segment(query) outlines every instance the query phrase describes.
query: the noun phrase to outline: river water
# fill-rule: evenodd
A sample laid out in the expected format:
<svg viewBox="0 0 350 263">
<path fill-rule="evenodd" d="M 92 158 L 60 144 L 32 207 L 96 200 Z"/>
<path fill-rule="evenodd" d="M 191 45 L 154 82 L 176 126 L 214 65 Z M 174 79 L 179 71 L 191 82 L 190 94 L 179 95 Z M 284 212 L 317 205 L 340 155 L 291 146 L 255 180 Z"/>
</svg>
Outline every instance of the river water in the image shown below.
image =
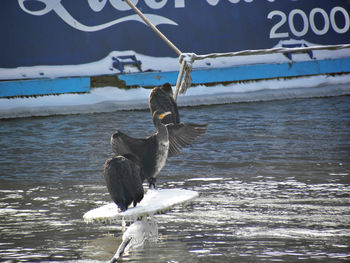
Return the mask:
<svg viewBox="0 0 350 263">
<path fill-rule="evenodd" d="M 159 234 L 157 242 L 151 242 L 122 257 L 122 262 L 341 262 L 350 261 L 350 96 L 324 98 L 294 99 L 181 108 L 180 113 L 184 122 L 209 123 L 208 132 L 177 157 L 169 159 L 158 180 L 158 188 L 180 188 L 198 191 L 200 195 L 196 200 L 185 206 L 177 206 L 165 214 L 155 216 Z M 118 129 L 137 137 L 145 137 L 155 131 L 148 111 L 119 111 L 110 113 L 84 114 L 0 120 L 0 260 L 35 261 L 107 262 L 114 254 L 121 241 L 121 224 L 84 224 L 82 217 L 85 212 L 110 201 L 103 179 L 103 163 L 112 153 L 109 143 L 110 135 Z"/>
</svg>

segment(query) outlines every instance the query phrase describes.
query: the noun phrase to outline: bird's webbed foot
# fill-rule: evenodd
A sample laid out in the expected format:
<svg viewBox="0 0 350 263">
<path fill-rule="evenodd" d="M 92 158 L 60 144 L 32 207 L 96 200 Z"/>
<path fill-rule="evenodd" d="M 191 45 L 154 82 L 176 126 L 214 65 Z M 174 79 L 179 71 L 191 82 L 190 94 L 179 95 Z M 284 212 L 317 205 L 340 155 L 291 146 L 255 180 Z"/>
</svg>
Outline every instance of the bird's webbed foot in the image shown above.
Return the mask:
<svg viewBox="0 0 350 263">
<path fill-rule="evenodd" d="M 148 179 L 149 185 L 149 189 L 156 189 L 156 178 L 152 178 L 154 177 Z"/>
<path fill-rule="evenodd" d="M 123 212 L 127 210 L 129 208 L 124 204 L 117 204 L 118 206 L 118 212 Z"/>
</svg>

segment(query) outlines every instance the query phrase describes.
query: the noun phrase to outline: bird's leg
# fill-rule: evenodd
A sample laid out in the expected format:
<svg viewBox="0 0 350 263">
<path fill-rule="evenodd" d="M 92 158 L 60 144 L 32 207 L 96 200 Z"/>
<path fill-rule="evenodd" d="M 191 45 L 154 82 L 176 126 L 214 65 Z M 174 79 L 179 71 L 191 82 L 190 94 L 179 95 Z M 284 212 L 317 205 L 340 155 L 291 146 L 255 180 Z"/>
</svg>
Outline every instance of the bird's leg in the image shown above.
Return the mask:
<svg viewBox="0 0 350 263">
<path fill-rule="evenodd" d="M 156 178 L 151 177 L 151 178 L 148 179 L 149 185 L 149 189 L 156 189 Z"/>
</svg>

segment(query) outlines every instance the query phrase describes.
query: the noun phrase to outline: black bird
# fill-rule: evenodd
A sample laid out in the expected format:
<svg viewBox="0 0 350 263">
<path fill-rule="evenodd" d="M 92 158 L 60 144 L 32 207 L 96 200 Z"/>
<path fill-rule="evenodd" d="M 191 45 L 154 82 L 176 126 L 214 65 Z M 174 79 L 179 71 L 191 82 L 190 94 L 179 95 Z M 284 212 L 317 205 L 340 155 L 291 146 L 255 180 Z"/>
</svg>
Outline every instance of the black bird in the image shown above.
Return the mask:
<svg viewBox="0 0 350 263">
<path fill-rule="evenodd" d="M 156 133 L 144 139 L 134 138 L 127 135 L 119 131 L 118 131 L 111 136 L 111 143 L 113 151 L 118 155 L 132 155 L 140 165 L 142 171 L 141 176 L 142 181 L 146 178 L 151 186 L 155 186 L 155 179 L 159 172 L 164 166 L 166 162 L 169 150 L 169 139 L 167 127 L 160 121 L 171 112 L 162 113 L 155 111 L 153 115 L 153 121 L 157 129 Z"/>
<path fill-rule="evenodd" d="M 139 163 L 134 156 L 130 155 L 126 155 L 124 156 L 116 156 L 107 160 L 106 161 L 104 167 L 104 176 L 108 191 L 109 191 L 111 198 L 117 205 L 121 211 L 125 211 L 132 202 L 134 206 L 143 199 L 144 194 L 144 190 L 142 184 L 142 171 L 140 167 Z"/>
<path fill-rule="evenodd" d="M 171 114 L 162 119 L 162 123 L 165 124 L 173 123 L 176 124 L 180 123 L 180 116 L 179 114 L 177 105 L 173 97 L 173 92 L 170 83 L 166 83 L 162 85 L 163 86 L 153 88 L 150 94 L 149 99 L 149 106 L 151 114 L 152 116 L 155 111 L 167 112 L 171 112 Z"/>
<path fill-rule="evenodd" d="M 157 125 L 157 132 L 145 139 L 138 139 L 132 138 L 118 131 L 118 132 L 112 135 L 112 147 L 118 155 L 107 160 L 104 167 L 104 176 L 107 188 L 113 201 L 115 202 L 121 211 L 125 211 L 132 202 L 134 206 L 143 199 L 144 191 L 142 184 L 146 177 L 151 185 L 156 186 L 153 180 L 165 164 L 167 158 L 169 145 L 167 128 L 161 123 L 161 119 L 171 113 L 161 113 L 157 111 L 154 114 L 154 121 Z M 115 145 L 119 145 L 116 150 Z"/>
<path fill-rule="evenodd" d="M 173 97 L 173 92 L 170 83 L 166 83 L 161 86 L 153 88 L 150 94 L 149 99 L 149 106 L 152 116 L 155 111 L 171 112 L 172 113 L 162 119 L 162 123 L 166 125 L 168 129 L 169 135 L 169 141 L 170 143 L 168 156 L 171 157 L 176 155 L 181 152 L 181 148 L 191 146 L 194 140 L 200 135 L 204 134 L 206 131 L 207 124 L 181 123 L 177 105 Z"/>
</svg>

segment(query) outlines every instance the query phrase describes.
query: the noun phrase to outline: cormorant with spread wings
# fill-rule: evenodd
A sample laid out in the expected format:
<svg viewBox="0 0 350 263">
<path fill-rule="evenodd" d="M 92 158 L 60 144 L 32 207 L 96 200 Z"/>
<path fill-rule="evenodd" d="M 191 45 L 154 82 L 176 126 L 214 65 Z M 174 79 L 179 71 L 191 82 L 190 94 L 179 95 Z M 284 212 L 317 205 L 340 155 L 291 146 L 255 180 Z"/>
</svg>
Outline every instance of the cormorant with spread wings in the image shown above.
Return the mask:
<svg viewBox="0 0 350 263">
<path fill-rule="evenodd" d="M 141 196 L 141 191 L 135 189 L 140 189 L 140 180 L 142 186 L 142 182 L 146 179 L 148 180 L 150 187 L 155 187 L 156 179 L 157 175 L 164 166 L 168 157 L 174 156 L 181 152 L 182 148 L 192 145 L 195 139 L 206 132 L 207 124 L 181 123 L 176 103 L 172 96 L 171 86 L 165 83 L 164 85 L 153 89 L 149 99 L 153 122 L 157 130 L 156 133 L 146 138 L 133 138 L 120 131 L 118 131 L 111 136 L 111 143 L 112 149 L 116 154 L 119 159 L 123 157 L 129 160 L 132 167 L 127 170 L 120 162 L 106 162 L 105 167 L 105 177 L 109 191 L 114 202 L 123 210 L 117 202 L 126 204 L 126 209 L 133 201 L 135 206 L 139 202 L 137 198 L 133 198 L 133 196 Z M 132 194 L 130 198 L 126 198 L 126 192 L 133 191 L 137 194 Z M 113 180 L 111 179 L 115 177 L 119 177 Z M 115 182 L 112 186 L 111 182 Z"/>
</svg>

